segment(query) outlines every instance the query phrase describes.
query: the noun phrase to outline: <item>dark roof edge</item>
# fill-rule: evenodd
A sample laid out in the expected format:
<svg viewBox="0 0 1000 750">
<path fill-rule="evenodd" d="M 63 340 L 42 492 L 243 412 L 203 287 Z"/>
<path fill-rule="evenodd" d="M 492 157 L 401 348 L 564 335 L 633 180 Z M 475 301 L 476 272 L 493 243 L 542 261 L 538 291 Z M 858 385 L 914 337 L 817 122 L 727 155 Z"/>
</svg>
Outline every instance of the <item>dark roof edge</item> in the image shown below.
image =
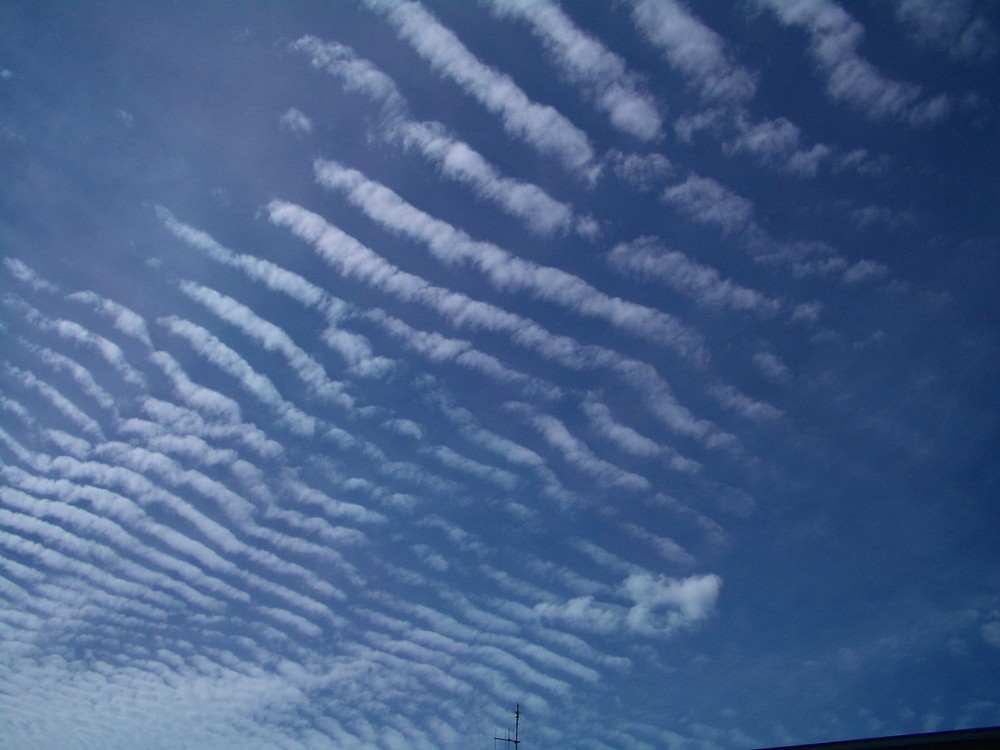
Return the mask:
<svg viewBox="0 0 1000 750">
<path fill-rule="evenodd" d="M 1000 727 L 986 727 L 982 728 L 953 730 L 936 732 L 828 742 L 809 744 L 803 744 L 759 749 L 761 750 L 862 750 L 888 748 L 950 747 L 975 749 L 1000 748 Z"/>
</svg>

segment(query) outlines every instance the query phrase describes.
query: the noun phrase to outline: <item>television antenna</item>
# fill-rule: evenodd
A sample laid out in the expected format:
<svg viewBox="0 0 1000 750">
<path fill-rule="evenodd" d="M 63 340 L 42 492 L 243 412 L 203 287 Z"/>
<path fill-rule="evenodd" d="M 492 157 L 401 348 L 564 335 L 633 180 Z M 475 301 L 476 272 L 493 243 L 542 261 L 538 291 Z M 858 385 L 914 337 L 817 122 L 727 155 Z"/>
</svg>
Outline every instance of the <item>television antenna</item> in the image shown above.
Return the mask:
<svg viewBox="0 0 1000 750">
<path fill-rule="evenodd" d="M 517 750 L 520 742 L 519 737 L 519 728 L 520 716 L 519 703 L 516 703 L 514 712 L 515 722 L 514 736 L 512 737 L 509 729 L 505 730 L 505 737 L 494 736 L 495 748 L 499 742 L 504 744 L 504 750 L 511 750 L 511 745 L 513 745 L 513 750 Z"/>
</svg>

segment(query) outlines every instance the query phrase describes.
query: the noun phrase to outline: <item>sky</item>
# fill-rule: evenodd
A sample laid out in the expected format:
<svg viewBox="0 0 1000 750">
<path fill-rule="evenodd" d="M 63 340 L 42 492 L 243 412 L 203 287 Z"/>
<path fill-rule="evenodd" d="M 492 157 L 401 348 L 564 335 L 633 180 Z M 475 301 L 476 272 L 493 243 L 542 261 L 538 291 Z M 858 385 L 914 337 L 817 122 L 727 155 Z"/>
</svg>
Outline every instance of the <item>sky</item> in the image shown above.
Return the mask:
<svg viewBox="0 0 1000 750">
<path fill-rule="evenodd" d="M 1 2 L 0 15 L 0 742 L 6 750 L 173 748 L 458 749 L 497 747 L 519 704 L 521 749 L 724 750 L 1000 724 L 1000 295 L 1000 6 L 993 0 L 805 0 L 550 2 L 545 0 L 216 2 Z"/>
</svg>

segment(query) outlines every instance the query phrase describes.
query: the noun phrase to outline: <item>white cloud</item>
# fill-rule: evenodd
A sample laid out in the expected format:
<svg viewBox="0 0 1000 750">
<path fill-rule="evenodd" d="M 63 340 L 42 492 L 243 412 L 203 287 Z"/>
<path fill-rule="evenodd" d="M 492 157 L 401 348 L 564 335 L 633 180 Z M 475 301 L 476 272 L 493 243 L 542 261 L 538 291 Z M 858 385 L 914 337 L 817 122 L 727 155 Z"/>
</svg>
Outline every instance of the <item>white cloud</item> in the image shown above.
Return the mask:
<svg viewBox="0 0 1000 750">
<path fill-rule="evenodd" d="M 713 179 L 692 174 L 684 182 L 666 188 L 662 195 L 664 201 L 699 223 L 717 225 L 727 232 L 734 232 L 747 229 L 753 226 L 753 204 L 747 199 L 736 194 Z"/>
<path fill-rule="evenodd" d="M 5 363 L 4 369 L 10 376 L 26 387 L 35 390 L 47 401 L 68 421 L 87 434 L 99 440 L 104 440 L 104 433 L 99 423 L 61 393 L 51 385 L 41 380 L 31 372 L 21 369 Z"/>
<path fill-rule="evenodd" d="M 1000 39 L 987 18 L 974 12 L 974 5 L 968 0 L 896 0 L 895 4 L 897 17 L 918 43 L 944 50 L 950 55 L 958 59 L 989 60 L 995 57 L 1000 49 Z"/>
<path fill-rule="evenodd" d="M 134 121 L 135 119 L 133 114 L 121 108 L 115 109 L 115 115 L 119 120 L 127 129 L 131 129 L 134 125 Z"/>
<path fill-rule="evenodd" d="M 524 221 L 531 230 L 542 235 L 564 234 L 574 229 L 578 222 L 571 205 L 557 201 L 536 185 L 501 175 L 497 169 L 467 144 L 455 138 L 441 124 L 409 121 L 400 121 L 389 132 L 407 147 L 419 149 L 422 154 L 436 165 L 444 175 L 472 187 L 476 195 L 496 204 L 509 214 Z"/>
<path fill-rule="evenodd" d="M 808 150 L 801 146 L 801 129 L 784 117 L 753 123 L 748 122 L 742 115 L 736 119 L 737 135 L 723 146 L 728 153 L 746 152 L 754 156 L 762 164 L 775 166 L 783 171 L 801 176 L 815 176 L 821 163 L 831 155 L 832 148 L 818 143 Z"/>
<path fill-rule="evenodd" d="M 23 310 L 28 321 L 42 330 L 56 333 L 60 337 L 94 349 L 112 366 L 127 383 L 145 388 L 146 380 L 142 373 L 130 364 L 121 348 L 113 342 L 92 332 L 76 322 L 63 319 L 51 319 L 43 315 L 36 309 L 23 302 L 17 305 Z M 5 299 L 8 304 L 11 302 Z"/>
<path fill-rule="evenodd" d="M 713 611 L 721 586 L 721 579 L 715 575 L 697 575 L 678 580 L 643 572 L 629 574 L 618 591 L 633 604 L 627 607 L 600 602 L 592 595 L 579 596 L 562 603 L 543 602 L 534 606 L 534 613 L 541 619 L 561 622 L 581 630 L 608 634 L 616 632 L 628 631 L 650 637 L 668 637 L 680 630 L 694 627 L 709 617 Z"/>
<path fill-rule="evenodd" d="M 839 5 L 831 0 L 759 0 L 773 10 L 784 24 L 804 28 L 810 36 L 810 51 L 821 73 L 826 77 L 828 94 L 834 101 L 844 101 L 860 110 L 871 119 L 894 118 L 915 126 L 933 124 L 947 116 L 951 108 L 950 99 L 945 95 L 925 100 L 922 87 L 916 84 L 894 81 L 882 75 L 871 63 L 859 56 L 857 50 L 864 34 L 864 28 Z"/>
<path fill-rule="evenodd" d="M 708 617 L 714 609 L 722 583 L 719 577 L 712 574 L 691 576 L 680 580 L 643 573 L 629 576 L 622 585 L 622 592 L 635 602 L 627 614 L 627 624 L 632 630 L 649 635 L 668 635 L 681 628 L 693 627 Z"/>
<path fill-rule="evenodd" d="M 35 291 L 44 291 L 50 293 L 59 293 L 59 287 L 51 282 L 39 276 L 34 270 L 21 260 L 13 257 L 6 257 L 2 260 L 8 272 L 17 279 L 31 287 Z"/>
<path fill-rule="evenodd" d="M 97 383 L 93 376 L 87 369 L 71 358 L 45 347 L 37 347 L 26 341 L 22 343 L 28 348 L 43 362 L 57 371 L 68 373 L 80 389 L 92 400 L 107 411 L 113 414 L 117 413 L 115 401 L 111 394 Z"/>
<path fill-rule="evenodd" d="M 173 385 L 176 395 L 188 405 L 211 418 L 237 424 L 242 419 L 241 410 L 238 403 L 233 399 L 219 392 L 193 383 L 176 360 L 166 352 L 158 351 L 149 355 L 150 361 L 160 367 Z"/>
<path fill-rule="evenodd" d="M 244 358 L 205 329 L 175 316 L 166 316 L 158 319 L 159 323 L 172 334 L 188 341 L 198 354 L 236 379 L 243 389 L 274 410 L 282 423 L 297 434 L 309 436 L 315 433 L 317 420 L 284 399 L 269 378 L 255 371 Z"/>
<path fill-rule="evenodd" d="M 412 1 L 390 2 L 383 0 L 365 0 L 368 7 L 384 16 L 395 28 L 400 38 L 405 41 L 438 72 L 454 81 L 491 112 L 499 116 L 504 127 L 510 135 L 524 140 L 541 153 L 556 157 L 569 169 L 588 181 L 595 180 L 600 169 L 587 135 L 550 106 L 535 103 L 506 75 L 478 60 L 451 31 L 443 26 L 420 4 Z"/>
<path fill-rule="evenodd" d="M 684 566 L 693 566 L 696 561 L 693 555 L 686 550 L 678 543 L 672 539 L 659 536 L 636 524 L 626 523 L 622 527 L 630 536 L 653 547 L 662 558 Z"/>
<path fill-rule="evenodd" d="M 693 261 L 682 253 L 664 248 L 655 238 L 643 237 L 631 242 L 618 244 L 608 256 L 609 265 L 616 270 L 643 279 L 654 279 L 696 300 L 699 304 L 718 310 L 725 308 L 750 311 L 769 316 L 777 312 L 781 306 L 779 302 L 757 291 L 739 285 L 728 279 L 723 279 L 716 270 Z"/>
<path fill-rule="evenodd" d="M 227 296 L 192 282 L 182 282 L 180 286 L 182 292 L 195 301 L 203 305 L 220 318 L 236 327 L 267 350 L 280 353 L 317 398 L 346 407 L 353 406 L 353 398 L 345 392 L 345 384 L 330 380 L 323 366 L 296 344 L 286 332 L 278 326 L 260 317 L 246 306 Z"/>
<path fill-rule="evenodd" d="M 350 48 L 334 43 L 325 43 L 313 37 L 305 37 L 294 44 L 291 48 L 309 53 L 314 67 L 321 67 L 340 79 L 347 90 L 361 90 L 390 109 L 393 115 L 382 124 L 382 131 L 387 139 L 419 152 L 440 170 L 442 175 L 469 186 L 479 198 L 493 203 L 511 215 L 525 222 L 531 231 L 544 235 L 564 233 L 574 230 L 586 237 L 589 227 L 585 217 L 575 217 L 572 206 L 555 200 L 537 185 L 502 175 L 499 170 L 471 146 L 458 138 L 443 123 L 415 121 L 406 115 L 409 108 L 392 81 L 369 61 L 359 58 Z"/>
<path fill-rule="evenodd" d="M 371 309 L 364 316 L 381 325 L 386 331 L 400 340 L 409 348 L 433 362 L 452 362 L 459 366 L 478 371 L 499 382 L 515 384 L 521 387 L 528 393 L 550 399 L 558 398 L 561 392 L 557 386 L 509 368 L 494 356 L 478 350 L 469 341 L 445 336 L 438 332 L 417 330 L 403 321 L 378 309 Z"/>
<path fill-rule="evenodd" d="M 769 352 L 759 352 L 753 355 L 752 360 L 757 369 L 766 377 L 773 382 L 783 384 L 790 382 L 791 378 L 791 372 L 785 363 L 775 355 Z"/>
<path fill-rule="evenodd" d="M 653 44 L 660 48 L 667 61 L 685 77 L 706 102 L 719 102 L 734 105 L 752 98 L 756 90 L 754 75 L 728 60 L 724 39 L 695 16 L 682 4 L 676 0 L 632 0 L 632 18 L 639 31 Z"/>
<path fill-rule="evenodd" d="M 283 128 L 296 135 L 306 135 L 312 132 L 313 128 L 313 122 L 309 117 L 299 110 L 295 108 L 289 108 L 280 118 L 279 122 Z"/>
<path fill-rule="evenodd" d="M 559 453 L 565 461 L 598 480 L 604 487 L 625 489 L 642 492 L 649 490 L 651 486 L 648 480 L 637 474 L 622 469 L 597 455 L 581 440 L 571 433 L 563 422 L 552 415 L 541 413 L 524 403 L 507 403 L 505 409 L 521 416 L 541 433 L 548 444 Z"/>
<path fill-rule="evenodd" d="M 689 473 L 697 473 L 702 467 L 697 461 L 684 457 L 671 447 L 660 444 L 630 427 L 614 419 L 609 407 L 591 395 L 584 400 L 582 407 L 589 420 L 593 430 L 612 443 L 620 450 L 631 455 L 643 458 L 663 458 L 673 470 Z"/>
<path fill-rule="evenodd" d="M 304 36 L 290 46 L 292 50 L 309 54 L 311 64 L 314 68 L 322 69 L 339 78 L 348 90 L 364 94 L 382 105 L 387 113 L 397 115 L 407 110 L 408 106 L 393 80 L 369 61 L 359 57 L 351 47 L 335 42 L 325 42 L 313 36 Z"/>
<path fill-rule="evenodd" d="M 654 98 L 642 89 L 636 76 L 628 72 L 623 59 L 608 49 L 596 38 L 579 29 L 556 3 L 533 0 L 489 0 L 489 6 L 494 15 L 501 17 L 513 16 L 527 22 L 535 35 L 539 37 L 565 77 L 582 88 L 597 105 L 609 114 L 613 126 L 644 141 L 659 137 L 662 123 Z"/>
<path fill-rule="evenodd" d="M 714 397 L 724 406 L 740 414 L 749 419 L 759 421 L 770 421 L 778 419 L 783 415 L 782 411 L 768 403 L 754 399 L 742 393 L 732 385 L 724 385 L 718 384 L 709 388 L 709 393 Z"/>
<path fill-rule="evenodd" d="M 843 275 L 844 280 L 849 283 L 856 283 L 885 278 L 888 274 L 888 269 L 884 264 L 871 260 L 865 259 L 857 262 L 846 269 Z"/>
<path fill-rule="evenodd" d="M 171 212 L 161 206 L 156 207 L 157 214 L 168 230 L 191 246 L 218 262 L 241 270 L 249 277 L 264 284 L 270 289 L 286 295 L 308 308 L 319 308 L 329 315 L 335 315 L 344 311 L 347 305 L 308 280 L 269 261 L 249 255 L 237 253 L 224 247 L 208 234 L 176 219 Z"/>
<path fill-rule="evenodd" d="M 525 291 L 535 298 L 556 303 L 582 316 L 602 319 L 630 333 L 673 348 L 681 354 L 697 360 L 704 360 L 705 354 L 700 336 L 666 313 L 603 293 L 578 277 L 559 269 L 516 257 L 492 243 L 474 240 L 464 232 L 417 209 L 385 186 L 367 179 L 359 172 L 331 161 L 317 161 L 316 166 L 317 180 L 326 187 L 340 191 L 371 218 L 393 231 L 402 232 L 425 243 L 435 257 L 449 264 L 468 263 L 482 272 L 498 290 L 512 292 Z"/>
<path fill-rule="evenodd" d="M 270 220 L 276 225 L 288 227 L 294 234 L 311 243 L 322 258 L 339 272 L 406 301 L 422 304 L 435 310 L 454 325 L 507 334 L 512 342 L 574 370 L 607 368 L 642 395 L 651 413 L 677 432 L 698 438 L 713 448 L 733 444 L 733 436 L 720 431 L 710 422 L 695 418 L 688 409 L 678 403 L 670 387 L 649 364 L 630 359 L 603 347 L 581 345 L 574 339 L 553 334 L 531 320 L 429 283 L 424 279 L 403 271 L 317 215 L 294 204 L 276 200 L 269 204 Z"/>
<path fill-rule="evenodd" d="M 639 154 L 635 153 L 625 153 L 616 150 L 609 153 L 611 166 L 616 175 L 625 182 L 638 190 L 645 191 L 653 189 L 661 184 L 674 173 L 674 167 L 666 157 L 658 153 Z"/>
<path fill-rule="evenodd" d="M 141 316 L 130 309 L 116 302 L 102 297 L 91 291 L 83 291 L 70 294 L 67 299 L 89 304 L 101 314 L 111 319 L 115 327 L 122 332 L 140 341 L 148 347 L 153 348 L 145 321 Z"/>
<path fill-rule="evenodd" d="M 1000 620 L 996 620 L 983 624 L 980 629 L 980 633 L 984 641 L 992 647 L 1000 649 Z"/>
</svg>

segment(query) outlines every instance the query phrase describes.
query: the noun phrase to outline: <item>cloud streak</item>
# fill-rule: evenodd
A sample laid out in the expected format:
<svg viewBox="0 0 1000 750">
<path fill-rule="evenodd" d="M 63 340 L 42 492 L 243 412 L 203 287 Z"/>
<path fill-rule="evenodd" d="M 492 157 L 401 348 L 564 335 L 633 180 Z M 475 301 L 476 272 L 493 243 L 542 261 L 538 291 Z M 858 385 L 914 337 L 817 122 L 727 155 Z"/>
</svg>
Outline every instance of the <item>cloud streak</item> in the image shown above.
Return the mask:
<svg viewBox="0 0 1000 750">
<path fill-rule="evenodd" d="M 387 2 L 383 0 L 364 0 L 367 6 L 384 17 L 395 29 L 400 38 L 406 42 L 438 72 L 453 81 L 488 110 L 499 117 L 504 128 L 512 137 L 523 140 L 541 153 L 555 157 L 574 173 L 586 180 L 594 180 L 601 169 L 587 135 L 552 107 L 532 102 L 510 77 L 485 64 L 475 57 L 453 32 L 442 25 L 421 4 L 408 0 L 401 2 Z"/>
<path fill-rule="evenodd" d="M 534 35 L 541 40 L 547 52 L 567 79 L 582 88 L 585 93 L 597 106 L 608 114 L 613 125 L 621 131 L 644 141 L 656 139 L 661 135 L 662 121 L 655 101 L 649 93 L 642 90 L 636 75 L 629 73 L 622 58 L 608 49 L 595 37 L 584 32 L 553 2 L 535 2 L 523 0 L 483 0 L 495 17 L 502 18 L 512 17 L 526 22 Z"/>
<path fill-rule="evenodd" d="M 947 94 L 925 99 L 922 87 L 916 84 L 895 81 L 882 75 L 871 63 L 861 57 L 857 50 L 864 35 L 864 28 L 839 5 L 831 0 L 760 0 L 763 4 L 772 10 L 784 24 L 802 28 L 809 34 L 810 52 L 817 67 L 827 80 L 827 93 L 833 100 L 846 102 L 873 120 L 896 119 L 913 126 L 931 125 L 944 119 L 950 113 L 951 103 Z"/>
<path fill-rule="evenodd" d="M 708 359 L 701 337 L 668 314 L 603 293 L 578 277 L 559 269 L 516 257 L 492 243 L 474 240 L 466 233 L 421 211 L 384 186 L 368 179 L 359 172 L 331 161 L 319 160 L 315 166 L 317 180 L 326 187 L 339 191 L 371 218 L 392 231 L 403 233 L 426 244 L 436 258 L 451 265 L 468 264 L 483 273 L 498 290 L 510 292 L 523 291 L 538 299 L 555 303 L 582 316 L 602 319 L 627 332 L 674 349 L 683 356 L 699 361 Z"/>
<path fill-rule="evenodd" d="M 470 187 L 479 198 L 496 205 L 509 214 L 525 222 L 532 232 L 542 235 L 564 234 L 573 230 L 583 236 L 593 236 L 597 231 L 595 222 L 588 217 L 577 217 L 571 205 L 554 199 L 537 185 L 506 176 L 470 145 L 457 137 L 443 123 L 416 121 L 409 116 L 409 106 L 392 80 L 369 61 L 359 57 L 349 47 L 307 36 L 294 43 L 291 48 L 308 55 L 313 67 L 323 69 L 339 79 L 347 90 L 363 93 L 381 104 L 386 114 L 381 129 L 385 138 L 408 149 L 415 149 L 439 169 L 441 175 Z"/>
</svg>

